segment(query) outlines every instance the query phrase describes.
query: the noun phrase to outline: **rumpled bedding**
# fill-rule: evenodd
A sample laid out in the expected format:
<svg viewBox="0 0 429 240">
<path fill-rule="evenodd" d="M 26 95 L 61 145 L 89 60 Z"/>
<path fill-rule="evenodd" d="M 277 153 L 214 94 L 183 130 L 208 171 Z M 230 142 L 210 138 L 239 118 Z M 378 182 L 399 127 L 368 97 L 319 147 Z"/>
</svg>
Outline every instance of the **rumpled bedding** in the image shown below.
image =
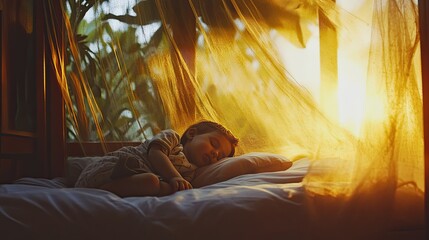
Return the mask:
<svg viewBox="0 0 429 240">
<path fill-rule="evenodd" d="M 226 181 L 196 189 L 181 191 L 165 197 L 133 197 L 121 198 L 112 193 L 100 189 L 78 188 L 68 188 L 64 179 L 59 178 L 50 180 L 46 179 L 27 178 L 21 179 L 12 184 L 0 184 L 0 228 L 2 239 L 297 239 L 305 230 L 305 193 L 302 181 L 308 170 L 310 160 L 302 159 L 295 162 L 289 170 L 274 172 L 242 175 Z"/>
</svg>

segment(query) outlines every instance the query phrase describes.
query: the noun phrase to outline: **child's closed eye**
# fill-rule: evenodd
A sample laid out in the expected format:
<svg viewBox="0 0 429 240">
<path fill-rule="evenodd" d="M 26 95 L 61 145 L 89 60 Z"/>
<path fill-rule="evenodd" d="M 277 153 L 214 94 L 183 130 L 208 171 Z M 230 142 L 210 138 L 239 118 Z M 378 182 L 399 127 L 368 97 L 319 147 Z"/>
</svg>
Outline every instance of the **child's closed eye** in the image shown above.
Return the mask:
<svg viewBox="0 0 429 240">
<path fill-rule="evenodd" d="M 216 149 L 218 149 L 220 147 L 220 143 L 217 139 L 213 138 L 210 140 L 211 145 Z"/>
</svg>

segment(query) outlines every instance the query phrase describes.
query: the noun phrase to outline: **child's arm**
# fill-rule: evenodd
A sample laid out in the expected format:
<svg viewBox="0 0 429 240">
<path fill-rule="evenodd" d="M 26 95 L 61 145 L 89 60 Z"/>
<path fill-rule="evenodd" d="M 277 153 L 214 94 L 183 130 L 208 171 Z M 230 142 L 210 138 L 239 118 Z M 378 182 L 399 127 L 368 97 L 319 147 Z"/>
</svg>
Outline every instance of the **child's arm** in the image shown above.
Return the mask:
<svg viewBox="0 0 429 240">
<path fill-rule="evenodd" d="M 191 189 L 192 185 L 188 181 L 183 178 L 173 165 L 167 155 L 162 151 L 160 146 L 153 144 L 150 149 L 148 155 L 148 159 L 152 165 L 155 170 L 159 175 L 167 180 L 171 187 L 173 192 L 182 190 Z"/>
</svg>

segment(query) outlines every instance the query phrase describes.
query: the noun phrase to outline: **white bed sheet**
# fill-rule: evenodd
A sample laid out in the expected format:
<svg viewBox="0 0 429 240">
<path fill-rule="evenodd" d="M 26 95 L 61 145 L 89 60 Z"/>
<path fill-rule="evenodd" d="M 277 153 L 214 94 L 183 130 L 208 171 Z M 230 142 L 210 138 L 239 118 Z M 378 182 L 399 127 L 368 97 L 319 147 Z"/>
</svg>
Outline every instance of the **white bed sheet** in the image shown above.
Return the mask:
<svg viewBox="0 0 429 240">
<path fill-rule="evenodd" d="M 135 197 L 121 198 L 109 192 L 97 189 L 67 188 L 57 179 L 53 180 L 26 178 L 12 184 L 0 185 L 0 232 L 3 239 L 172 239 L 279 239 L 298 238 L 302 233 L 305 221 L 305 207 L 303 207 L 305 195 L 302 179 L 307 173 L 310 161 L 303 159 L 295 162 L 293 166 L 285 171 L 244 175 L 219 183 L 201 188 L 178 192 L 172 195 L 163 197 Z"/>
</svg>

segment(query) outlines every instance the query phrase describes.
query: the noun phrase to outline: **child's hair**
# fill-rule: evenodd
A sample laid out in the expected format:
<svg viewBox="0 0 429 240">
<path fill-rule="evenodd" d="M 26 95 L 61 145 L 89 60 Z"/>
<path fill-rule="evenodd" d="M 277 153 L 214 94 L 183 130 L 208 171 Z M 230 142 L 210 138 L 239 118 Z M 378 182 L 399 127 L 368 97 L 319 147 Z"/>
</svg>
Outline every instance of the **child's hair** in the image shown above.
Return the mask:
<svg viewBox="0 0 429 240">
<path fill-rule="evenodd" d="M 222 125 L 218 123 L 206 120 L 204 120 L 196 123 L 188 127 L 184 133 L 183 134 L 180 140 L 181 144 L 184 145 L 189 139 L 186 134 L 189 129 L 194 128 L 197 130 L 197 134 L 202 134 L 216 131 L 224 135 L 231 144 L 231 150 L 232 148 L 230 155 L 228 155 L 228 157 L 232 157 L 235 153 L 235 149 L 239 141 L 239 139 L 233 135 L 231 131 L 227 129 Z"/>
</svg>

